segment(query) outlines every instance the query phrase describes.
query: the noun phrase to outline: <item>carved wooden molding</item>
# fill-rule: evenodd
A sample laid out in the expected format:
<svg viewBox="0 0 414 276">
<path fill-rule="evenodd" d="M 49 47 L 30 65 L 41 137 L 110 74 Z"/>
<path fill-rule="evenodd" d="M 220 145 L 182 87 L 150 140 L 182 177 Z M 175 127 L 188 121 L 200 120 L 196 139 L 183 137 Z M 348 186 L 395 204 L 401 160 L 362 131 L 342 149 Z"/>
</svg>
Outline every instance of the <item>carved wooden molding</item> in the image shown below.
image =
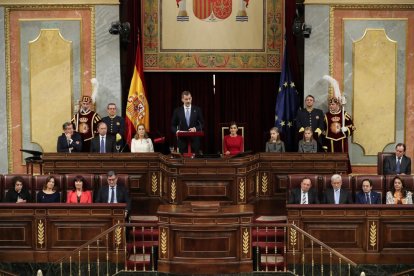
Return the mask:
<svg viewBox="0 0 414 276">
<path fill-rule="evenodd" d="M 24 6 L 31 5 L 119 5 L 119 0 L 58 0 L 60 1 L 54 0 L 0 0 L 0 6 L 3 5 L 14 5 L 12 6 L 21 5 L 26 5 Z"/>
</svg>

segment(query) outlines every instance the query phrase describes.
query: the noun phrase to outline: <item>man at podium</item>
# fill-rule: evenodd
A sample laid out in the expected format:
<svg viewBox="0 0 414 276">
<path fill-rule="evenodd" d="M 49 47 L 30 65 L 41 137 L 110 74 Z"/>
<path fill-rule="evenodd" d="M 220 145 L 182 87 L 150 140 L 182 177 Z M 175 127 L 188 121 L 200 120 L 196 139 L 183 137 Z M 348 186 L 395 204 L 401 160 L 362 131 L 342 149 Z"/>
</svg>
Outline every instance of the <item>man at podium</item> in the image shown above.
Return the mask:
<svg viewBox="0 0 414 276">
<path fill-rule="evenodd" d="M 172 118 L 171 126 L 172 132 L 176 134 L 176 135 L 180 132 L 193 132 L 202 131 L 203 126 L 204 122 L 201 110 L 199 107 L 192 105 L 192 99 L 190 91 L 183 91 L 181 95 L 181 101 L 183 102 L 183 106 L 177 107 L 174 111 Z M 198 154 L 200 149 L 200 137 L 196 136 L 182 137 L 177 137 L 177 146 L 181 154 L 187 152 L 187 139 L 191 139 L 191 152 Z"/>
</svg>

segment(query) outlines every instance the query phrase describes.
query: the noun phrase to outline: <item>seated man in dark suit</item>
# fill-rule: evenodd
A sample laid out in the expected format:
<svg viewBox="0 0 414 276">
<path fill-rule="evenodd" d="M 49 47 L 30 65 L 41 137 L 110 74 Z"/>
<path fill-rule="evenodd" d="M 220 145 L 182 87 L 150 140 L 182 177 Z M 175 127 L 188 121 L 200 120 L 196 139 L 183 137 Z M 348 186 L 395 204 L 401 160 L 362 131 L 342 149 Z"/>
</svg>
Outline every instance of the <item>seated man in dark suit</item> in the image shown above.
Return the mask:
<svg viewBox="0 0 414 276">
<path fill-rule="evenodd" d="M 324 194 L 324 197 L 323 202 L 327 204 L 351 204 L 353 203 L 351 194 L 348 190 L 341 188 L 342 184 L 342 178 L 339 174 L 335 174 L 331 177 L 331 181 L 332 189 L 327 189 Z"/>
<path fill-rule="evenodd" d="M 63 125 L 63 129 L 64 133 L 62 133 L 62 135 L 58 137 L 57 144 L 57 152 L 81 152 L 83 143 L 82 138 L 80 134 L 76 132 L 74 132 L 73 124 L 70 122 L 65 122 Z"/>
<path fill-rule="evenodd" d="M 98 125 L 98 131 L 99 135 L 95 136 L 91 141 L 91 143 L 90 152 L 105 153 L 116 152 L 116 144 L 115 137 L 113 136 L 107 135 L 107 127 L 106 123 L 102 122 L 101 121 Z"/>
<path fill-rule="evenodd" d="M 113 171 L 109 171 L 107 174 L 107 181 L 108 185 L 101 187 L 99 190 L 95 200 L 96 203 L 127 203 L 126 210 L 126 215 L 130 212 L 131 206 L 127 188 L 121 185 L 117 185 L 117 181 L 118 179 L 116 173 Z"/>
<path fill-rule="evenodd" d="M 356 203 L 359 204 L 381 204 L 381 196 L 378 192 L 372 191 L 372 181 L 369 179 L 364 179 L 362 182 L 362 191 L 358 192 L 356 196 Z"/>
<path fill-rule="evenodd" d="M 319 201 L 318 196 L 315 190 L 312 186 L 311 179 L 306 177 L 302 179 L 301 184 L 301 188 L 297 188 L 293 189 L 290 193 L 288 204 L 319 204 Z"/>
<path fill-rule="evenodd" d="M 386 175 L 390 175 L 405 174 L 410 175 L 411 173 L 411 160 L 409 157 L 405 156 L 406 146 L 406 145 L 402 143 L 398 143 L 395 148 L 396 152 L 391 156 L 386 157 L 384 160 L 383 169 L 384 167 L 384 174 Z"/>
</svg>

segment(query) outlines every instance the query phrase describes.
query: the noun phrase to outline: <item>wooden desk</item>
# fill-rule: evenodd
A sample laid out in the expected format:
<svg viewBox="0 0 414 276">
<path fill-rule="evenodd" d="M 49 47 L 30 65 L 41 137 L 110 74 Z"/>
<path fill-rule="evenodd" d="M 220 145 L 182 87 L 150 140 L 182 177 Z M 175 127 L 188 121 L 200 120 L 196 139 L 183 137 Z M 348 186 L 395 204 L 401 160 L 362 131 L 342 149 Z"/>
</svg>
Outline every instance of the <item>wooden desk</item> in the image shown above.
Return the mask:
<svg viewBox="0 0 414 276">
<path fill-rule="evenodd" d="M 159 249 L 158 272 L 186 274 L 208 274 L 249 272 L 253 271 L 251 245 L 251 225 L 253 214 L 253 206 L 249 205 L 215 206 L 204 207 L 185 205 L 164 205 L 159 207 L 158 213 L 159 217 Z"/>
<path fill-rule="evenodd" d="M 335 154 L 327 153 L 259 153 L 238 158 L 219 158 L 213 159 L 170 158 L 173 156 L 156 153 L 108 153 L 104 154 L 96 153 L 43 153 L 44 173 L 56 174 L 73 173 L 105 173 L 109 170 L 114 170 L 118 173 L 126 173 L 130 175 L 129 188 L 132 201 L 132 211 L 141 214 L 155 214 L 158 207 L 161 203 L 180 204 L 192 201 L 217 201 L 234 204 L 245 204 L 255 202 L 256 214 L 282 215 L 284 208 L 288 174 L 299 173 L 325 174 L 346 173 L 348 160 L 347 154 L 339 153 Z"/>
<path fill-rule="evenodd" d="M 399 264 L 403 263 L 410 264 L 414 262 L 414 241 L 413 237 L 414 225 L 414 205 L 362 205 L 358 204 L 348 205 L 320 205 L 287 205 L 288 221 L 295 224 L 310 234 L 338 251 L 356 263 L 365 264 Z M 310 243 L 305 243 L 305 252 L 310 251 Z"/>
<path fill-rule="evenodd" d="M 23 204 L 9 203 L 0 203 L 0 260 L 7 262 L 25 262 L 29 263 L 40 262 L 46 263 L 56 261 L 86 242 L 119 222 L 124 222 L 124 216 L 125 204 L 52 204 L 30 203 Z M 113 242 L 109 249 L 114 250 Z M 103 245 L 107 242 L 102 241 Z"/>
</svg>

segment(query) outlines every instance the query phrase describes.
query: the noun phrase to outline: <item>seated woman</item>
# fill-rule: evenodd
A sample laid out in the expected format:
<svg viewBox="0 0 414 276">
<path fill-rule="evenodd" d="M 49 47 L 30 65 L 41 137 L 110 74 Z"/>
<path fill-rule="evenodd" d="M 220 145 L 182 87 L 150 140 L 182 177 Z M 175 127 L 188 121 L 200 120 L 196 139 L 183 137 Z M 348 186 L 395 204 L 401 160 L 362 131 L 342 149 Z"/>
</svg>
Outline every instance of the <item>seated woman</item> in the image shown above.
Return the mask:
<svg viewBox="0 0 414 276">
<path fill-rule="evenodd" d="M 86 181 L 83 177 L 79 175 L 75 177 L 72 191 L 69 191 L 67 195 L 67 203 L 92 203 L 92 196 L 91 191 L 88 190 L 88 185 Z"/>
<path fill-rule="evenodd" d="M 151 140 L 148 136 L 146 132 L 145 127 L 143 124 L 139 124 L 137 130 L 137 132 L 134 137 L 131 141 L 131 152 L 135 153 L 136 152 L 154 152 L 154 148 Z"/>
<path fill-rule="evenodd" d="M 285 146 L 283 141 L 281 141 L 279 133 L 278 128 L 274 127 L 270 129 L 270 139 L 267 143 L 266 141 L 266 152 L 285 152 Z"/>
<path fill-rule="evenodd" d="M 57 186 L 55 185 L 56 179 L 52 176 L 48 176 L 46 179 L 45 183 L 44 183 L 42 191 L 38 192 L 37 197 L 37 203 L 60 203 L 60 195 L 58 191 L 57 193 Z"/>
<path fill-rule="evenodd" d="M 243 137 L 237 134 L 238 128 L 237 124 L 235 122 L 231 122 L 229 128 L 230 134 L 223 137 L 223 151 L 224 155 L 229 156 L 237 155 L 238 154 L 244 151 L 244 142 Z"/>
<path fill-rule="evenodd" d="M 317 144 L 316 140 L 313 139 L 313 132 L 311 127 L 307 127 L 304 129 L 303 138 L 303 139 L 299 141 L 298 148 L 298 152 L 305 153 L 316 153 L 317 151 Z"/>
<path fill-rule="evenodd" d="M 390 184 L 390 191 L 387 192 L 386 197 L 386 204 L 413 204 L 412 196 L 411 192 L 406 190 L 404 182 L 399 176 L 395 176 L 392 180 Z"/>
<path fill-rule="evenodd" d="M 12 178 L 11 183 L 12 181 L 12 186 L 7 192 L 3 201 L 5 202 L 12 203 L 22 203 L 31 202 L 31 197 L 29 191 L 25 188 L 24 183 L 24 179 L 20 176 L 16 176 Z"/>
</svg>

